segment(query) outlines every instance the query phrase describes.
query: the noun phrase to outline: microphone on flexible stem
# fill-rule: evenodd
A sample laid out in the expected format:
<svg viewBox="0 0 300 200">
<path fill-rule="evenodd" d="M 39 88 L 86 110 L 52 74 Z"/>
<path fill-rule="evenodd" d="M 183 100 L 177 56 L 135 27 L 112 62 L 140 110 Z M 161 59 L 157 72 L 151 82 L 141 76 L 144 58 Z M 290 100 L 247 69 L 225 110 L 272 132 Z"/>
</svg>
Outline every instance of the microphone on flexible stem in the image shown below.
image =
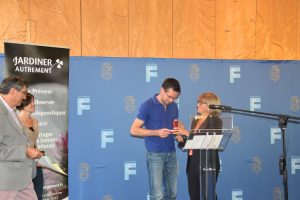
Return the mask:
<svg viewBox="0 0 300 200">
<path fill-rule="evenodd" d="M 230 110 L 232 108 L 230 106 L 222 105 L 216 105 L 213 104 L 209 105 L 209 108 L 212 109 L 227 110 Z"/>
</svg>

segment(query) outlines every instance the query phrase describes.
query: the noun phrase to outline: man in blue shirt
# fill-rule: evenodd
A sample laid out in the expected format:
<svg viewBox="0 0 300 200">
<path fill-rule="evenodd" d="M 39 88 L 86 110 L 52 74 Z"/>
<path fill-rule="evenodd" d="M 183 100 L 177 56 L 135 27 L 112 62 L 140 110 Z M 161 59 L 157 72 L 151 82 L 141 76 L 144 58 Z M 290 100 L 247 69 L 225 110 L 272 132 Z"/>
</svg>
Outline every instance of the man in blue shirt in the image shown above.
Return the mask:
<svg viewBox="0 0 300 200">
<path fill-rule="evenodd" d="M 159 93 L 145 101 L 141 106 L 138 114 L 131 127 L 131 135 L 145 138 L 145 144 L 147 151 L 146 157 L 150 190 L 150 200 L 175 200 L 177 195 L 177 161 L 174 140 L 174 136 L 172 133 L 174 132 L 172 123 L 174 119 L 178 119 L 178 108 L 176 103 L 174 102 L 179 96 L 181 91 L 179 82 L 173 78 L 167 78 L 163 83 Z"/>
</svg>

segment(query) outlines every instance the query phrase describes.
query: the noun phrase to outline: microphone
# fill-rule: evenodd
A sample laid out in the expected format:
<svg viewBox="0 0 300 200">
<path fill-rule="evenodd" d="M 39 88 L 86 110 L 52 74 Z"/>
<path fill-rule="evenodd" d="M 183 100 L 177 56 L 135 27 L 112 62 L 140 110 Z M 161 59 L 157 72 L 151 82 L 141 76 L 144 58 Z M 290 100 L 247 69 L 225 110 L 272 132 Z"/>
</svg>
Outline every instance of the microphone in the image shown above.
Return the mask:
<svg viewBox="0 0 300 200">
<path fill-rule="evenodd" d="M 209 105 L 209 108 L 212 109 L 227 110 L 230 110 L 232 108 L 230 106 L 222 105 L 216 105 L 213 104 Z"/>
</svg>

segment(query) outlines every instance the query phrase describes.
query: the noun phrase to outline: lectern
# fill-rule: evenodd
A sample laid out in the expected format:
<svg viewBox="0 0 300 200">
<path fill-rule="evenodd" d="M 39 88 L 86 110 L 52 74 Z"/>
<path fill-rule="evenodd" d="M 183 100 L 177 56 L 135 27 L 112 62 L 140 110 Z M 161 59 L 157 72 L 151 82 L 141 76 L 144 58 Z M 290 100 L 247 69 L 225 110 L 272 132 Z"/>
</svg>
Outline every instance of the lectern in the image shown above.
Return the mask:
<svg viewBox="0 0 300 200">
<path fill-rule="evenodd" d="M 189 135 L 183 148 L 185 150 L 200 150 L 199 157 L 199 169 L 200 167 L 199 173 L 202 173 L 202 176 L 199 176 L 200 180 L 200 191 L 204 189 L 200 194 L 202 194 L 202 198 L 206 200 L 216 200 L 216 182 L 218 171 L 216 164 L 218 161 L 218 151 L 224 151 L 229 140 L 232 134 L 232 130 L 233 124 L 232 119 L 232 115 L 228 114 L 221 114 L 220 118 L 222 122 L 218 128 L 214 129 L 191 129 Z M 192 116 L 192 120 L 196 120 L 197 116 Z M 204 178 L 202 177 L 204 173 Z M 210 127 L 214 127 L 213 125 Z"/>
</svg>

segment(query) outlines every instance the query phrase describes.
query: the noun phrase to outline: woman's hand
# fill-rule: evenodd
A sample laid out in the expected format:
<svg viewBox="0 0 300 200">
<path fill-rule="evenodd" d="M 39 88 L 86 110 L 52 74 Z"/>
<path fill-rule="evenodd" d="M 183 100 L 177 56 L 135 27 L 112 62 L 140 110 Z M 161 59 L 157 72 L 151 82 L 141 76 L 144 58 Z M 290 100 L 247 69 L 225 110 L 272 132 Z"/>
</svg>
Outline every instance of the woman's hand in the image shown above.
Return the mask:
<svg viewBox="0 0 300 200">
<path fill-rule="evenodd" d="M 178 124 L 178 134 L 182 135 L 189 136 L 189 131 L 185 129 L 185 126 L 183 122 L 181 121 L 179 121 Z"/>
<path fill-rule="evenodd" d="M 176 135 L 176 137 L 175 137 L 177 142 L 183 142 L 183 137 L 180 135 Z"/>
</svg>

